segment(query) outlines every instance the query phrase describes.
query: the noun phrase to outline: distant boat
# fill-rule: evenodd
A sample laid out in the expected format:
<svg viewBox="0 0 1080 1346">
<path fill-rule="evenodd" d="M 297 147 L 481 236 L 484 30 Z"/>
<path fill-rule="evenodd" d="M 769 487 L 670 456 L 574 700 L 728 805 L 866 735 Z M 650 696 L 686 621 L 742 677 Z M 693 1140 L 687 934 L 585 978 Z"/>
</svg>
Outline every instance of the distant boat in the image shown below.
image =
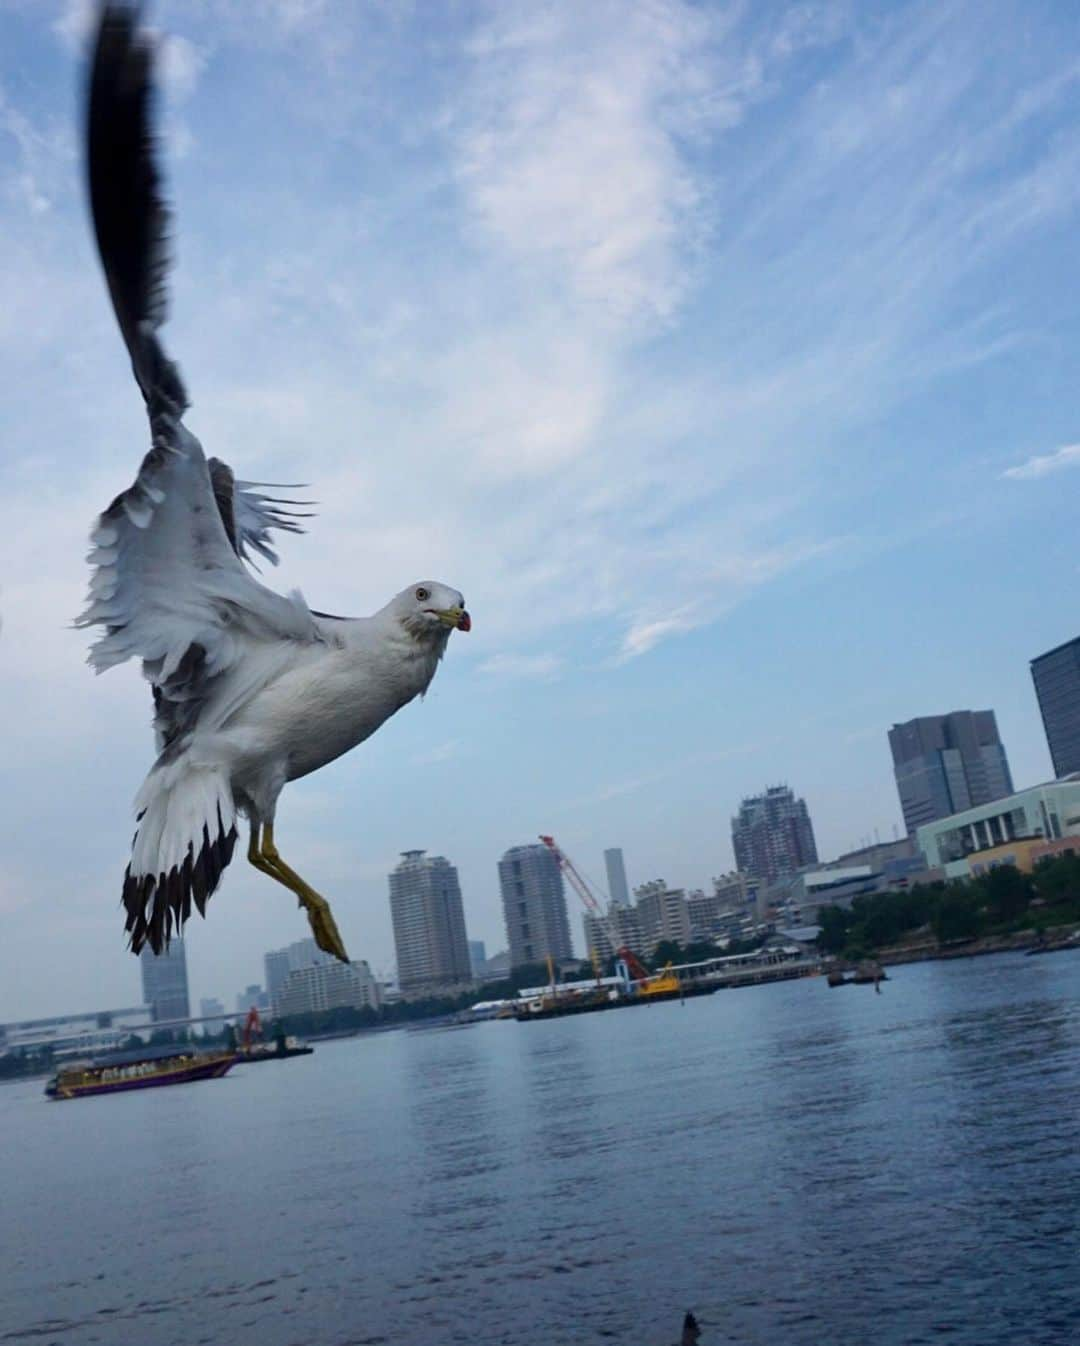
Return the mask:
<svg viewBox="0 0 1080 1346">
<path fill-rule="evenodd" d="M 102 1062 L 76 1062 L 62 1068 L 48 1081 L 44 1092 L 52 1099 L 68 1099 L 192 1082 L 224 1076 L 239 1059 L 233 1052 L 202 1055 L 191 1052 L 173 1051 L 170 1055 L 130 1058 L 126 1057 Z"/>
</svg>

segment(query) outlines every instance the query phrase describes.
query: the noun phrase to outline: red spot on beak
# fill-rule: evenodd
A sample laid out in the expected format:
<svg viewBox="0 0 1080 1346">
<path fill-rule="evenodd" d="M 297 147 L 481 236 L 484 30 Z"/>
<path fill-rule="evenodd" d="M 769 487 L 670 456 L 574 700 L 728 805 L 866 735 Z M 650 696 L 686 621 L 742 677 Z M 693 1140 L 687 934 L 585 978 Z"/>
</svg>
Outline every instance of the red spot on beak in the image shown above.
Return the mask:
<svg viewBox="0 0 1080 1346">
<path fill-rule="evenodd" d="M 467 611 L 463 611 L 458 620 L 457 629 L 468 633 L 471 629 L 471 617 Z"/>
</svg>

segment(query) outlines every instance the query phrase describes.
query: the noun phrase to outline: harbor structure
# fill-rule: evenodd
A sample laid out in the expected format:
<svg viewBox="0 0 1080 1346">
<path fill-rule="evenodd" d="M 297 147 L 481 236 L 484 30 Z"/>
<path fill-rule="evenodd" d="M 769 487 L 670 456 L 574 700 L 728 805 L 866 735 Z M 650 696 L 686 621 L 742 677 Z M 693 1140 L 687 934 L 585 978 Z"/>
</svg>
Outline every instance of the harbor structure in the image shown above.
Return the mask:
<svg viewBox="0 0 1080 1346">
<path fill-rule="evenodd" d="M 176 935 L 160 954 L 155 954 L 148 944 L 144 946 L 139 956 L 144 1001 L 150 1007 L 154 1022 L 190 1019 L 190 1003 L 185 948 L 183 938 Z"/>
<path fill-rule="evenodd" d="M 1059 779 L 1070 774 L 1080 772 L 1080 636 L 1038 656 L 1031 661 L 1031 671 L 1055 776 Z"/>
<path fill-rule="evenodd" d="M 573 953 L 562 874 L 555 856 L 543 843 L 511 847 L 498 862 L 498 874 L 512 968 L 542 962 L 549 957 L 556 963 L 573 958 Z"/>
<path fill-rule="evenodd" d="M 631 907 L 630 889 L 627 882 L 623 852 L 621 848 L 612 848 L 604 850 L 604 856 L 608 894 L 611 902 L 625 908 Z"/>
<path fill-rule="evenodd" d="M 1013 794 L 1013 784 L 1005 749 L 1000 739 L 993 710 L 961 710 L 942 715 L 920 717 L 892 726 L 888 735 L 898 793 L 907 833 L 914 834 L 921 826 Z"/>
<path fill-rule="evenodd" d="M 789 786 L 768 787 L 763 793 L 743 798 L 738 813 L 731 821 L 733 847 L 737 869 L 765 883 L 770 883 L 805 866 L 818 863 L 818 854 L 812 825 L 805 799 L 796 798 Z"/>
<path fill-rule="evenodd" d="M 309 964 L 290 970 L 274 1011 L 282 1016 L 317 1013 L 338 1008 L 367 1008 L 378 1011 L 381 1003 L 379 987 L 366 961 L 360 959 L 347 964 L 333 958 L 327 962 Z"/>
<path fill-rule="evenodd" d="M 400 863 L 389 876 L 390 902 L 400 991 L 405 996 L 468 983 L 473 979 L 461 894 L 457 870 L 444 856 L 427 856 L 422 849 L 402 852 Z"/>
</svg>

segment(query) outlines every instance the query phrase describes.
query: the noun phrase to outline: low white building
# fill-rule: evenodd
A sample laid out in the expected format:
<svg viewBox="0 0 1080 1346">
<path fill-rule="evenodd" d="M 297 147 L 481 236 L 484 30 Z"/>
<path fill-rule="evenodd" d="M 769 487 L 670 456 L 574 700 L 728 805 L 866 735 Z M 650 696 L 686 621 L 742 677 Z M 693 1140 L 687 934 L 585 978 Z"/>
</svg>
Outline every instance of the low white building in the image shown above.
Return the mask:
<svg viewBox="0 0 1080 1346">
<path fill-rule="evenodd" d="M 1060 780 L 1039 785 L 924 825 L 917 829 L 917 843 L 931 868 L 942 867 L 947 877 L 966 877 L 968 873 L 967 855 L 1013 841 L 1039 837 L 1049 840 L 1080 834 L 1080 773 L 1075 773 Z"/>
<path fill-rule="evenodd" d="M 156 1026 L 150 1005 L 91 1012 L 0 1024 L 0 1055 L 22 1049 L 36 1049 L 47 1045 L 64 1054 L 92 1054 L 120 1046 L 132 1033 L 149 1032 Z"/>
<path fill-rule="evenodd" d="M 338 1008 L 370 1008 L 377 1011 L 381 1003 L 379 987 L 366 961 L 362 960 L 347 964 L 335 960 L 327 963 L 312 964 L 290 971 L 277 1001 L 277 1012 L 283 1016 L 316 1013 Z"/>
</svg>

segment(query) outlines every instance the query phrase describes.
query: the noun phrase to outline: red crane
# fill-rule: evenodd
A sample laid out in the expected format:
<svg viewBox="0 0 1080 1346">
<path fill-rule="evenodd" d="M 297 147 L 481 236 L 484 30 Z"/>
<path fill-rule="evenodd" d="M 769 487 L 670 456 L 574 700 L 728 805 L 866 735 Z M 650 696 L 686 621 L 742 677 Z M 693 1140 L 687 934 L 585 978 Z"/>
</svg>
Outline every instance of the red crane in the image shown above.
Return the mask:
<svg viewBox="0 0 1080 1346">
<path fill-rule="evenodd" d="M 559 847 L 552 836 L 540 835 L 541 842 L 549 848 L 555 857 L 561 870 L 582 901 L 588 912 L 598 921 L 616 956 L 625 966 L 624 980 L 643 982 L 650 978 L 650 974 L 631 949 L 624 944 L 616 927 L 602 907 L 586 881 L 569 858 Z"/>
</svg>

